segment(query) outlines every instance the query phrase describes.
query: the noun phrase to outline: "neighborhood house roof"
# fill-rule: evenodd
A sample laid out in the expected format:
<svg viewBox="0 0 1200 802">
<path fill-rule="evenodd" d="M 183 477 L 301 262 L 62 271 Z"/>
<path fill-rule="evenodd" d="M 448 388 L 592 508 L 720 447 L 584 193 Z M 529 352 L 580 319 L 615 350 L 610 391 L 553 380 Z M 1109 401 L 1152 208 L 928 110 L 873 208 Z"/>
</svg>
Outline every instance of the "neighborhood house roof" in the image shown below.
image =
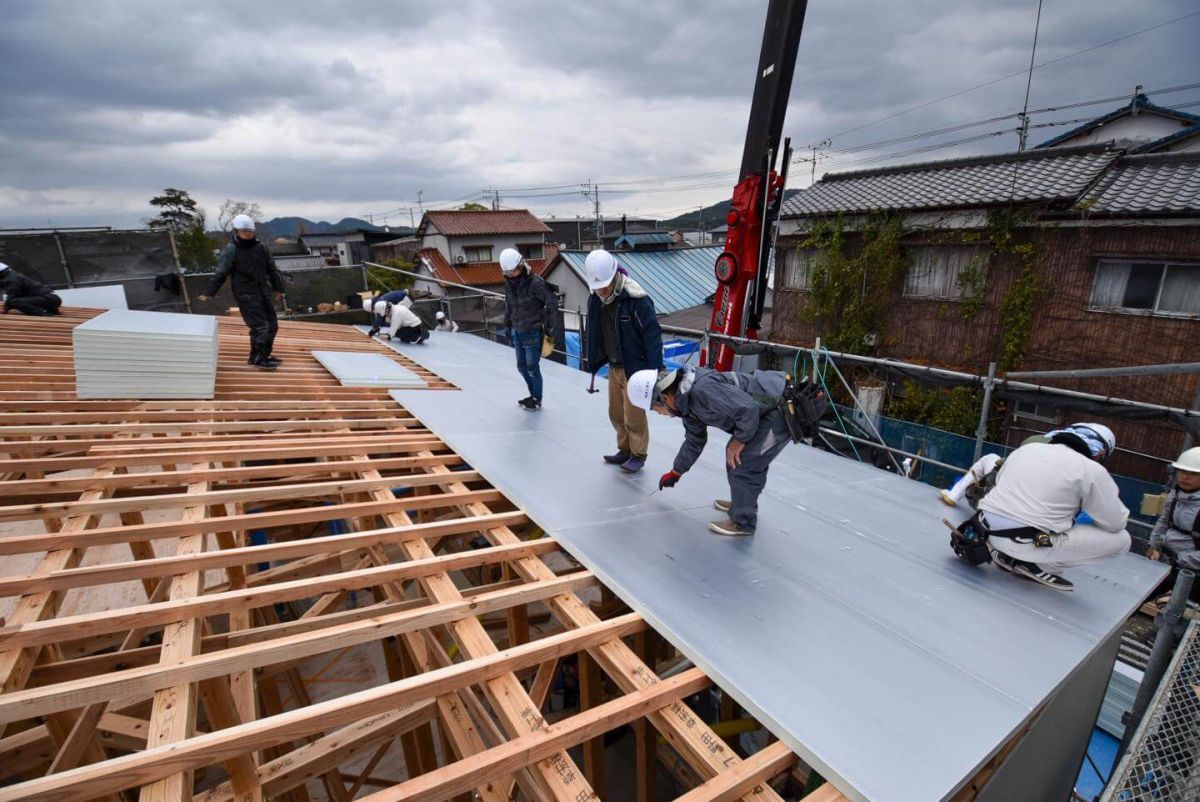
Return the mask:
<svg viewBox="0 0 1200 802">
<path fill-rule="evenodd" d="M 275 256 L 274 260 L 278 270 L 292 272 L 306 270 L 313 270 L 324 269 L 327 265 L 324 257 L 319 255 L 289 255 L 287 256 Z"/>
<path fill-rule="evenodd" d="M 1200 153 L 1179 153 L 1132 156 L 1124 158 L 1095 185 L 1078 206 L 1091 212 L 1158 213 L 1200 212 Z"/>
<path fill-rule="evenodd" d="M 798 192 L 783 204 L 780 217 L 787 218 L 876 211 L 984 207 L 1015 202 L 1069 205 L 1084 192 L 1120 154 L 1104 146 L 1037 150 L 1019 154 L 996 155 L 933 162 L 827 175 L 814 185 Z"/>
<path fill-rule="evenodd" d="M 503 275 L 498 262 L 486 262 L 451 264 L 438 249 L 429 248 L 420 250 L 419 255 L 428 266 L 433 277 L 445 281 L 476 287 L 495 286 L 503 283 Z M 525 259 L 526 263 L 536 275 L 542 276 L 558 252 L 556 245 L 546 244 L 544 248 L 544 259 Z"/>
<path fill-rule="evenodd" d="M 673 238 L 670 232 L 666 231 L 654 231 L 656 232 L 627 233 L 617 238 L 616 245 L 619 246 L 626 244 L 632 246 L 652 244 L 668 244 L 673 242 Z"/>
<path fill-rule="evenodd" d="M 476 211 L 453 211 L 431 211 L 424 215 L 416 233 L 418 237 L 426 235 L 428 226 L 432 225 L 438 233 L 448 236 L 469 236 L 499 234 L 545 234 L 552 230 L 526 210 Z"/>
<path fill-rule="evenodd" d="M 1035 149 L 1051 148 L 1128 115 L 1143 113 L 1149 113 L 1186 123 L 1200 123 L 1200 116 L 1155 104 L 1151 102 L 1145 94 L 1138 93 L 1130 104 L 1094 119 L 1038 145 Z"/>
<path fill-rule="evenodd" d="M 716 259 L 723 250 L 719 247 L 700 247 L 646 252 L 622 252 L 616 255 L 618 262 L 650 295 L 659 314 L 668 314 L 700 304 L 717 289 L 713 267 Z M 584 267 L 587 251 L 563 251 L 559 255 L 580 279 L 584 280 Z"/>
</svg>

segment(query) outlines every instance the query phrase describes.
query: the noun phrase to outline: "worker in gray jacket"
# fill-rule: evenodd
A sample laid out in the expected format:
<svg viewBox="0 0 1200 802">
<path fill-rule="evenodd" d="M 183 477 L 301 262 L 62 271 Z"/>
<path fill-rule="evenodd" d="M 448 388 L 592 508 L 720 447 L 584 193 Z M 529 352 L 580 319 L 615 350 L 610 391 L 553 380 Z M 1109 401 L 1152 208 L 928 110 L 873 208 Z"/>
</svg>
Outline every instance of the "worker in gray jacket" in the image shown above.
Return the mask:
<svg viewBox="0 0 1200 802">
<path fill-rule="evenodd" d="M 1200 447 L 1193 447 L 1183 452 L 1171 466 L 1176 472 L 1175 483 L 1167 495 L 1163 509 L 1151 534 L 1148 558 L 1157 559 L 1164 555 L 1173 566 L 1200 572 Z M 1200 582 L 1193 585 L 1191 598 L 1195 601 L 1200 601 Z"/>
<path fill-rule="evenodd" d="M 682 418 L 685 436 L 671 469 L 659 479 L 659 489 L 673 487 L 694 464 L 706 446 L 709 427 L 715 427 L 731 435 L 726 447 L 726 466 L 731 495 L 729 500 L 716 500 L 713 507 L 728 514 L 728 518 L 710 522 L 709 529 L 722 536 L 746 536 L 754 534 L 757 522 L 757 500 L 765 486 L 769 465 L 792 439 L 778 404 L 786 383 L 786 374 L 778 371 L 726 372 L 685 366 L 681 369 L 663 371 L 641 370 L 628 379 L 627 391 L 631 404 L 669 416 Z"/>
</svg>

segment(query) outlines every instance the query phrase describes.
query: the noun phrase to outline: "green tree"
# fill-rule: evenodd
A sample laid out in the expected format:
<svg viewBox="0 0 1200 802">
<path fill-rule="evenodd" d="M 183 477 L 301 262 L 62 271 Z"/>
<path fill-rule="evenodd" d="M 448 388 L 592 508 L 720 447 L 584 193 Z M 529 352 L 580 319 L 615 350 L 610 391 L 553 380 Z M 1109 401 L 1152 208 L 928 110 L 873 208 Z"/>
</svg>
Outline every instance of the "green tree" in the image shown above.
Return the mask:
<svg viewBox="0 0 1200 802">
<path fill-rule="evenodd" d="M 414 277 L 386 270 L 377 267 L 367 266 L 367 277 L 368 289 L 378 295 L 391 290 L 412 288 L 415 282 Z M 407 259 L 400 258 L 381 262 L 386 266 L 408 271 L 415 272 L 417 264 Z"/>
<path fill-rule="evenodd" d="M 186 191 L 173 188 L 165 188 L 162 194 L 151 199 L 149 204 L 159 210 L 158 216 L 145 220 L 150 228 L 168 228 L 177 232 L 183 232 L 196 225 L 198 219 L 202 226 L 204 218 L 203 211 L 199 209 L 196 202 Z"/>
<path fill-rule="evenodd" d="M 205 218 L 202 212 L 196 215 L 192 224 L 186 228 L 174 232 L 176 248 L 181 269 L 185 273 L 199 273 L 210 272 L 215 269 L 217 259 L 212 241 L 205 232 Z"/>
<path fill-rule="evenodd" d="M 475 202 L 468 202 L 459 207 L 458 210 L 465 211 L 489 211 L 488 207 L 482 204 Z"/>
</svg>

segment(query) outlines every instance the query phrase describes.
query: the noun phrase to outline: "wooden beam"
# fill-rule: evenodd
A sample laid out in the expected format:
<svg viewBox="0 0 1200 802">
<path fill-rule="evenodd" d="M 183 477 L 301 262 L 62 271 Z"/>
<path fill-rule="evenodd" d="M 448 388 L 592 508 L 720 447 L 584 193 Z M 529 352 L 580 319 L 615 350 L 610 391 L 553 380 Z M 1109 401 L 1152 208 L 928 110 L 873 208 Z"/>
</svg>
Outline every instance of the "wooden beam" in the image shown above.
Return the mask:
<svg viewBox="0 0 1200 802">
<path fill-rule="evenodd" d="M 754 790 L 758 785 L 791 768 L 799 759 L 782 741 L 776 741 L 747 758 L 738 765 L 727 769 L 693 790 L 678 798 L 675 802 L 731 802 Z"/>
<path fill-rule="evenodd" d="M 624 696 L 484 752 L 365 798 L 364 802 L 438 802 L 490 779 L 509 773 L 533 760 L 542 760 L 593 737 L 620 726 L 709 686 L 711 681 L 698 669 L 691 669 L 651 687 Z"/>
</svg>

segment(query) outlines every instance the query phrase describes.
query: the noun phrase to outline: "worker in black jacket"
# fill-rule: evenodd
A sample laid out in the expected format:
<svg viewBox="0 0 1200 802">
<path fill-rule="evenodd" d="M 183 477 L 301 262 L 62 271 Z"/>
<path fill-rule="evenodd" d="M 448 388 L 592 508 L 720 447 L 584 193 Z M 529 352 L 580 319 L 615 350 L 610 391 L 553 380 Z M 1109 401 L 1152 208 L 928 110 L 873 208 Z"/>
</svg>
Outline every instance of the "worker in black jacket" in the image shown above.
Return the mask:
<svg viewBox="0 0 1200 802">
<path fill-rule="evenodd" d="M 4 314 L 14 310 L 31 316 L 50 316 L 59 314 L 58 310 L 61 305 L 60 297 L 43 284 L 14 270 L 4 263 L 0 263 L 0 289 L 6 294 L 3 309 Z"/>
<path fill-rule="evenodd" d="M 272 356 L 273 343 L 278 329 L 274 300 L 283 292 L 283 280 L 266 245 L 256 239 L 254 222 L 248 215 L 239 215 L 232 220 L 236 238 L 222 252 L 216 272 L 200 300 L 206 301 L 218 292 L 226 279 L 232 275 L 232 288 L 241 316 L 250 330 L 250 352 L 248 364 L 263 370 L 274 370 L 283 360 Z"/>
<path fill-rule="evenodd" d="M 516 402 L 526 410 L 535 411 L 542 406 L 543 384 L 539 364 L 546 342 L 552 349 L 557 325 L 558 302 L 554 292 L 543 279 L 533 274 L 518 251 L 512 248 L 503 250 L 500 256 L 500 266 L 505 278 L 505 314 L 504 323 L 515 348 L 518 369 L 531 395 Z"/>
</svg>

